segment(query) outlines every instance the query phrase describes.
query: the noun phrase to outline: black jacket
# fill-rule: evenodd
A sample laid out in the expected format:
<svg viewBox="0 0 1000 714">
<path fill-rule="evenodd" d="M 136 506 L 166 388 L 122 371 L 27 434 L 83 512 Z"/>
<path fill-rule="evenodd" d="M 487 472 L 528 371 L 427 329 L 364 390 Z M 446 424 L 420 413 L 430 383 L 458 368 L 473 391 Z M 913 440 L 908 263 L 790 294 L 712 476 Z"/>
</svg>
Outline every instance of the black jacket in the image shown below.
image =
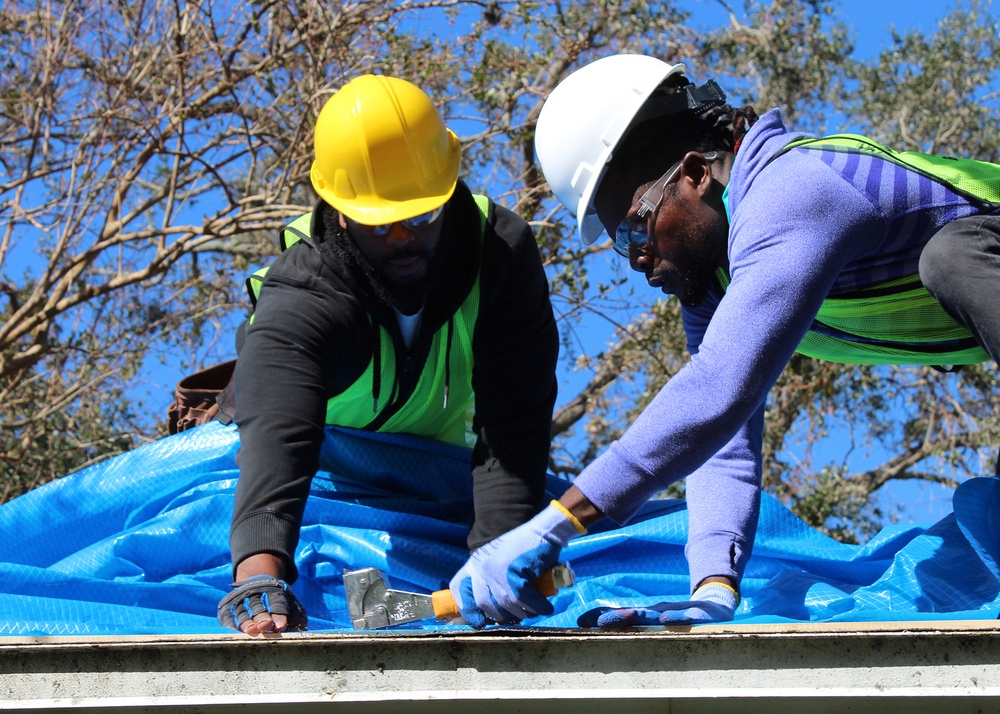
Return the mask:
<svg viewBox="0 0 1000 714">
<path fill-rule="evenodd" d="M 240 471 L 231 534 L 231 548 L 234 566 L 250 555 L 267 552 L 283 558 L 290 583 L 296 576 L 293 559 L 310 482 L 318 467 L 328 399 L 346 389 L 362 374 L 372 358 L 372 332 L 369 314 L 392 334 L 398 350 L 404 350 L 395 313 L 360 270 L 339 259 L 332 242 L 351 240 L 338 225 L 336 212 L 320 200 L 313 214 L 313 247 L 301 242 L 284 251 L 269 269 L 237 359 L 235 387 L 241 445 L 236 459 Z M 432 335 L 455 313 L 473 287 L 477 270 L 482 266 L 478 320 L 473 338 L 476 442 L 471 463 L 476 521 L 470 526 L 468 545 L 472 550 L 532 517 L 542 506 L 556 386 L 558 335 L 548 295 L 548 285 L 530 226 L 509 210 L 492 204 L 482 242 L 476 240 L 481 216 L 467 187 L 460 182 L 446 208 L 431 291 L 425 304 L 421 326 L 407 354 L 420 372 Z"/>
</svg>

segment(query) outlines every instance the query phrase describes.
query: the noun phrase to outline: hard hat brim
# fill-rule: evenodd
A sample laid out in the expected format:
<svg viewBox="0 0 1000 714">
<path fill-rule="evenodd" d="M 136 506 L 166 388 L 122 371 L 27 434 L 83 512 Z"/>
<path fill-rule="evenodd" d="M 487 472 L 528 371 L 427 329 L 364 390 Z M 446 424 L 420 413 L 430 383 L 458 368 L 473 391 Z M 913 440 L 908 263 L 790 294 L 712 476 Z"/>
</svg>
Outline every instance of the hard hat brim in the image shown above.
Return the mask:
<svg viewBox="0 0 1000 714">
<path fill-rule="evenodd" d="M 313 187 L 321 198 L 341 213 L 355 222 L 370 225 L 380 225 L 398 222 L 436 209 L 445 204 L 452 196 L 457 184 L 461 161 L 461 146 L 457 137 L 451 130 L 447 130 L 451 146 L 448 165 L 441 173 L 440 180 L 436 182 L 436 190 L 427 195 L 394 201 L 384 196 L 355 196 L 351 198 L 340 196 L 332 187 L 313 177 Z"/>
<path fill-rule="evenodd" d="M 684 64 L 672 65 L 654 57 L 629 53 L 601 58 L 573 72 L 553 89 L 542 108 L 536 127 L 535 146 L 537 156 L 551 189 L 561 203 L 575 214 L 577 221 L 577 235 L 585 245 L 593 244 L 605 231 L 596 216 L 593 202 L 608 167 L 622 140 L 636 124 L 643 107 L 655 91 L 668 77 L 685 72 Z M 602 87 L 608 95 L 595 104 L 595 96 L 599 96 Z"/>
<path fill-rule="evenodd" d="M 442 206 L 450 199 L 454 192 L 456 184 L 452 184 L 450 189 L 444 193 L 395 203 L 390 203 L 383 200 L 377 205 L 361 205 L 357 201 L 351 202 L 323 199 L 349 219 L 365 225 L 380 225 L 398 222 L 432 211 Z"/>
<path fill-rule="evenodd" d="M 601 237 L 606 232 L 596 213 L 592 209 L 588 212 L 578 212 L 577 229 L 578 238 L 586 245 L 590 245 L 598 241 Z"/>
<path fill-rule="evenodd" d="M 578 237 L 586 245 L 591 245 L 607 233 L 597 216 L 594 204 L 595 197 L 606 174 L 610 163 L 619 146 L 637 124 L 636 119 L 641 113 L 643 108 L 657 87 L 671 77 L 685 72 L 685 64 L 680 63 L 672 65 L 666 65 L 667 69 L 662 74 L 656 84 L 650 87 L 641 100 L 635 114 L 603 156 L 603 163 L 584 189 L 577 209 Z"/>
</svg>

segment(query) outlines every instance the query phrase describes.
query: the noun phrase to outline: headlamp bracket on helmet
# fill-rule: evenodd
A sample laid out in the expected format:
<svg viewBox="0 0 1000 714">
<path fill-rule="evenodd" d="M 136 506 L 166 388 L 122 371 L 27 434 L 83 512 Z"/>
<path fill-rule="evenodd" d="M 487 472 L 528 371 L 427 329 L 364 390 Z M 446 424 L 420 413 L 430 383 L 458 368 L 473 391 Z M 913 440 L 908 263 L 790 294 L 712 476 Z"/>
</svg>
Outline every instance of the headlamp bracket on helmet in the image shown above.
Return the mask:
<svg viewBox="0 0 1000 714">
<path fill-rule="evenodd" d="M 699 116 L 714 108 L 725 104 L 727 99 L 725 93 L 714 80 L 709 80 L 698 88 L 692 83 L 670 90 L 662 86 L 653 92 L 630 123 L 633 127 L 645 121 L 686 111 L 692 111 Z"/>
</svg>

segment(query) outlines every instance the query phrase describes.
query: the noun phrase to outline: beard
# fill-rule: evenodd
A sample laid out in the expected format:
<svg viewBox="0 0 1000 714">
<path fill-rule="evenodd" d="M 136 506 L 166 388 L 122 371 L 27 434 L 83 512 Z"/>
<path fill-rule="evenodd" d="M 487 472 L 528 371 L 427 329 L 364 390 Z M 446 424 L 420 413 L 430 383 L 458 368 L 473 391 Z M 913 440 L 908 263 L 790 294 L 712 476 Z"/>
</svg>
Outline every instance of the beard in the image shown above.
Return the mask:
<svg viewBox="0 0 1000 714">
<path fill-rule="evenodd" d="M 409 247 L 380 257 L 378 261 L 372 263 L 373 270 L 383 285 L 391 292 L 407 291 L 413 289 L 425 289 L 429 277 L 430 267 L 434 253 L 425 249 L 414 247 Z M 397 266 L 415 260 L 422 261 L 423 270 L 407 274 L 398 272 Z"/>
<path fill-rule="evenodd" d="M 693 307 L 703 302 L 713 284 L 718 262 L 711 241 L 693 239 L 690 234 L 684 233 L 676 236 L 676 248 L 671 252 L 670 261 L 662 261 L 647 275 L 647 279 L 662 279 L 662 290 L 676 296 L 682 305 Z"/>
<path fill-rule="evenodd" d="M 420 256 L 426 259 L 427 267 L 423 274 L 409 279 L 397 279 L 382 261 L 375 266 L 364 256 L 346 230 L 339 225 L 339 214 L 329 205 L 324 204 L 322 216 L 327 234 L 325 240 L 337 261 L 348 266 L 351 270 L 380 302 L 395 307 L 405 314 L 413 314 L 424 305 L 431 286 L 435 279 L 441 279 L 443 256 L 443 250 L 427 251 L 415 248 L 400 251 L 385 260 Z"/>
<path fill-rule="evenodd" d="M 439 267 L 443 259 L 440 251 L 427 251 L 420 249 L 402 251 L 384 259 L 377 265 L 372 267 L 379 288 L 387 297 L 389 302 L 405 314 L 413 314 L 425 304 L 432 282 L 439 273 Z M 391 266 L 392 260 L 404 260 L 417 257 L 425 262 L 425 269 L 421 274 L 410 276 L 395 276 Z"/>
</svg>

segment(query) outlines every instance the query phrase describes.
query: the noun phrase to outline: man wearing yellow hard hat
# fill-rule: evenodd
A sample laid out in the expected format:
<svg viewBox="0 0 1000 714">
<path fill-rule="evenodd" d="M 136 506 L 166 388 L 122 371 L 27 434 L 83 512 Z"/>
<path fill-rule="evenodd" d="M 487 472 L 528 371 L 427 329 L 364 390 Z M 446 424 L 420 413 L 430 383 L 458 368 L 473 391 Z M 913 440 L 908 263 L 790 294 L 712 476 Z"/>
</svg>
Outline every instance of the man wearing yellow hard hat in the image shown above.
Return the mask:
<svg viewBox="0 0 1000 714">
<path fill-rule="evenodd" d="M 283 234 L 285 249 L 260 282 L 255 309 L 240 350 L 234 379 L 241 446 L 237 459 L 239 476 L 230 541 L 236 583 L 219 608 L 220 622 L 251 635 L 305 628 L 306 614 L 288 586 L 298 577 L 294 556 L 310 483 L 318 468 L 327 426 L 405 434 L 473 448 L 470 468 L 475 515 L 467 541 L 472 550 L 531 518 L 543 507 L 559 337 L 549 301 L 547 281 L 530 226 L 512 212 L 472 193 L 458 178 L 462 148 L 423 90 L 401 79 L 366 74 L 345 84 L 323 107 L 316 124 L 311 182 L 319 198 L 313 211 L 290 224 Z"/>
</svg>

